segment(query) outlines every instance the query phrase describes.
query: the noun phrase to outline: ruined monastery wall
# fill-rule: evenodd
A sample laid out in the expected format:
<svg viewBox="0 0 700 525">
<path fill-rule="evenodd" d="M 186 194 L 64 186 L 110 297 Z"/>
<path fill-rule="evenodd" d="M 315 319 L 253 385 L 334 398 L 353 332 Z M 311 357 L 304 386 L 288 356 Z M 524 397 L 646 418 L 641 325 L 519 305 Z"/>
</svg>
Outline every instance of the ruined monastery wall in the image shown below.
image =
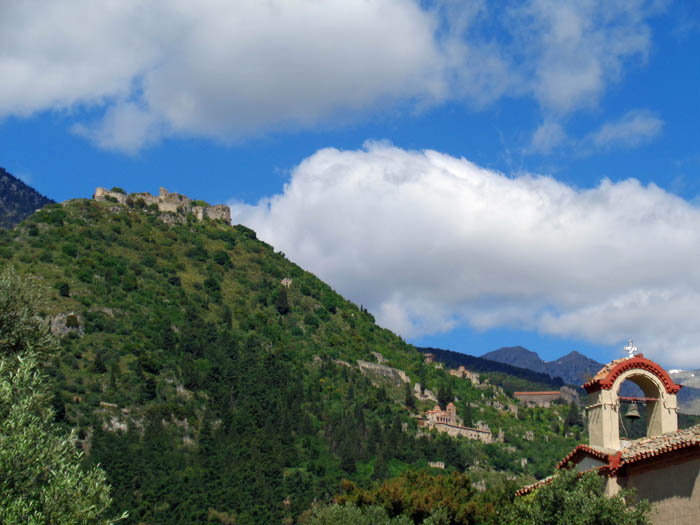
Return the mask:
<svg viewBox="0 0 700 525">
<path fill-rule="evenodd" d="M 104 188 L 98 187 L 95 191 L 93 199 L 99 201 L 107 201 L 112 200 L 122 204 L 127 204 L 127 198 L 134 202 L 141 198 L 147 206 L 155 204 L 160 212 L 182 215 L 194 214 L 199 221 L 208 218 L 213 220 L 222 219 L 230 223 L 231 219 L 230 208 L 227 206 L 219 204 L 212 206 L 193 206 L 190 198 L 181 194 L 169 192 L 161 186 L 158 197 L 146 192 L 138 193 L 132 193 L 128 195 L 117 192 L 110 191 Z"/>
</svg>

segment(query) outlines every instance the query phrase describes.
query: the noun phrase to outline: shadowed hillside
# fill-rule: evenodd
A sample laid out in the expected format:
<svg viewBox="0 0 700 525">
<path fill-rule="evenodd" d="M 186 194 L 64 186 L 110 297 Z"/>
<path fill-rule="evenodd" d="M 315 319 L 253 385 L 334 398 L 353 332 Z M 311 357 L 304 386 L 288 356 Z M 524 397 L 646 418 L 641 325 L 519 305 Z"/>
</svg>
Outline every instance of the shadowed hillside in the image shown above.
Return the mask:
<svg viewBox="0 0 700 525">
<path fill-rule="evenodd" d="M 37 192 L 32 188 L 0 167 L 0 228 L 11 228 L 19 223 L 35 211 L 54 201 L 43 196 Z"/>
</svg>

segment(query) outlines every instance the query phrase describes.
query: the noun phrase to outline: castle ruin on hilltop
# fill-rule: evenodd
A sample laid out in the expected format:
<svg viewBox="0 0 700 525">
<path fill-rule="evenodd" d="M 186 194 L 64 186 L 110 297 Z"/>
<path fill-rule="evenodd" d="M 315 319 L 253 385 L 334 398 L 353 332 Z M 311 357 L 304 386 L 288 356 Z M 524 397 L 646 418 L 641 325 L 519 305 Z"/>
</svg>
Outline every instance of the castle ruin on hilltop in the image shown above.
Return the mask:
<svg viewBox="0 0 700 525">
<path fill-rule="evenodd" d="M 205 218 L 214 219 L 224 219 L 227 223 L 231 223 L 230 207 L 219 204 L 213 206 L 202 205 L 186 196 L 178 193 L 171 193 L 161 186 L 158 197 L 147 192 L 126 194 L 119 191 L 112 191 L 99 187 L 95 191 L 93 199 L 97 201 L 109 201 L 132 206 L 146 207 L 155 205 L 160 212 L 172 213 L 186 216 L 191 213 L 200 220 Z"/>
</svg>

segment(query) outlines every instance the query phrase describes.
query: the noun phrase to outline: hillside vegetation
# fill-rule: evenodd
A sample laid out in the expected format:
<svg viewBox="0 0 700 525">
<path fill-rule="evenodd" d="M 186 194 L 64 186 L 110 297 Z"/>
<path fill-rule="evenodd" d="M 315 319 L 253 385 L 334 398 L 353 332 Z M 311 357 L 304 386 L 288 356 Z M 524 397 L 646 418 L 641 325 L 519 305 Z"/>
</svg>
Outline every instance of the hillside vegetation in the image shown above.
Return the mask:
<svg viewBox="0 0 700 525">
<path fill-rule="evenodd" d="M 364 489 L 409 470 L 429 470 L 428 461 L 444 461 L 447 471 L 469 472 L 470 479 L 484 487 L 508 477 L 524 482 L 550 474 L 554 463 L 573 447 L 583 430 L 575 407 L 518 408 L 493 376 L 491 385 L 477 386 L 424 363 L 420 353 L 388 330 L 378 327 L 367 310 L 343 299 L 328 286 L 258 239 L 250 228 L 190 217 L 180 225 L 155 210 L 87 200 L 48 205 L 12 230 L 0 233 L 0 258 L 23 274 L 35 274 L 53 291 L 44 314 L 52 318 L 53 330 L 61 336 L 61 348 L 46 364 L 55 393 L 53 399 L 57 422 L 77 429 L 88 465 L 102 464 L 112 488 L 114 516 L 127 509 L 132 522 L 162 523 L 207 521 L 229 523 L 271 523 L 294 520 L 315 500 L 326 501 L 339 492 L 344 477 Z M 418 430 L 414 416 L 436 403 L 417 399 L 412 393 L 417 381 L 434 393 L 443 405 L 453 400 L 466 425 L 482 421 L 495 433 L 502 429 L 506 442 L 487 444 Z M 357 359 L 377 363 L 377 355 L 410 376 L 410 384 L 358 370 Z"/>
</svg>

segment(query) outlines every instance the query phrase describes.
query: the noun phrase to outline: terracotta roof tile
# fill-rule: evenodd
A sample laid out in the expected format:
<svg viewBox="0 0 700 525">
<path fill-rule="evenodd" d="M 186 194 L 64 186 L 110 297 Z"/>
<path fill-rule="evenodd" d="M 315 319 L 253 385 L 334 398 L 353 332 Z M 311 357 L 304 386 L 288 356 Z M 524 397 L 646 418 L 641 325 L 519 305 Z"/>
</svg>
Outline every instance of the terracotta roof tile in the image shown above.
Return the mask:
<svg viewBox="0 0 700 525">
<path fill-rule="evenodd" d="M 610 449 L 604 449 L 601 447 L 596 447 L 585 444 L 579 444 L 555 466 L 559 469 L 566 467 L 570 461 L 572 461 L 581 456 L 589 455 L 597 458 L 608 463 L 610 460 L 610 456 L 615 455 L 617 451 Z"/>
<path fill-rule="evenodd" d="M 621 451 L 621 466 L 627 464 L 651 457 L 660 455 L 673 450 L 695 446 L 700 446 L 700 424 L 689 428 L 663 434 L 658 436 L 641 438 L 633 441 Z"/>
<path fill-rule="evenodd" d="M 667 433 L 653 437 L 645 437 L 632 441 L 620 451 L 615 451 L 579 443 L 557 466 L 558 469 L 563 468 L 571 461 L 581 456 L 590 455 L 598 458 L 608 463 L 600 468 L 600 472 L 611 476 L 620 468 L 626 465 L 668 453 L 676 450 L 694 447 L 700 448 L 700 424 L 689 428 Z M 523 487 L 515 493 L 518 497 L 529 493 L 543 485 L 551 482 L 552 475 L 533 484 Z"/>
<path fill-rule="evenodd" d="M 525 486 L 516 491 L 516 496 L 522 496 L 527 494 L 551 482 L 554 476 L 551 475 L 530 485 Z"/>
</svg>

